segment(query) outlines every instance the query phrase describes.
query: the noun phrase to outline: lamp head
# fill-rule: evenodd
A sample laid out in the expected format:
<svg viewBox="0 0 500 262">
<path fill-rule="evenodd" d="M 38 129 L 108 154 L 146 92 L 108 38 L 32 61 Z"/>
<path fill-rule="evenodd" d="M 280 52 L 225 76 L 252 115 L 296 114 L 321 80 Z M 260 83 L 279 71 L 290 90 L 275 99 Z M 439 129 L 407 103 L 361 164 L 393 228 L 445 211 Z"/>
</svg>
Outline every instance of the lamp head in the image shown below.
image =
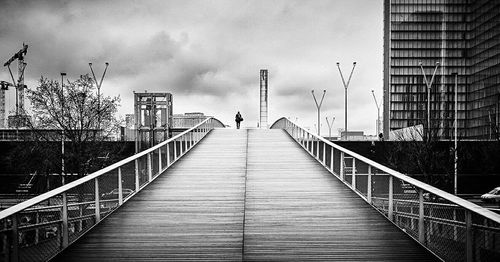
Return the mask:
<svg viewBox="0 0 500 262">
<path fill-rule="evenodd" d="M 418 64 L 420 65 L 418 66 L 422 66 L 422 62 L 420 60 Z"/>
<path fill-rule="evenodd" d="M 356 65 L 356 62 L 353 62 L 353 65 Z"/>
<path fill-rule="evenodd" d="M 106 64 L 104 65 L 109 66 L 109 63 L 107 62 L 104 63 Z"/>
<path fill-rule="evenodd" d="M 335 64 L 338 66 L 341 64 L 338 62 Z"/>
<path fill-rule="evenodd" d="M 92 63 L 90 61 L 89 66 L 92 66 Z"/>
<path fill-rule="evenodd" d="M 436 65 L 439 65 L 440 63 L 441 62 L 436 62 Z"/>
<path fill-rule="evenodd" d="M 60 76 L 66 76 L 66 73 L 64 72 L 59 73 L 62 75 Z"/>
<path fill-rule="evenodd" d="M 371 89 L 371 92 L 374 93 L 374 89 Z"/>
</svg>

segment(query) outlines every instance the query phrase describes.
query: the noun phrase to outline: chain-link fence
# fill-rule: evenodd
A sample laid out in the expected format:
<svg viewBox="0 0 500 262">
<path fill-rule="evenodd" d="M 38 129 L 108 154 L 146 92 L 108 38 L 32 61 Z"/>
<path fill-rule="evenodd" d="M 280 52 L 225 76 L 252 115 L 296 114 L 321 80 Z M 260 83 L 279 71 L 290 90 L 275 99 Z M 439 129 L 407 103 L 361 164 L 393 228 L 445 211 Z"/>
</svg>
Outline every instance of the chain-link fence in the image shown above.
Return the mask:
<svg viewBox="0 0 500 262">
<path fill-rule="evenodd" d="M 435 254 L 440 258 L 446 261 L 500 261 L 500 215 L 455 196 L 393 170 L 317 136 L 302 128 L 285 118 L 281 118 L 273 124 L 270 128 L 284 129 L 308 152 L 323 165 L 334 175 L 362 198 L 383 214 L 401 229 Z"/>
<path fill-rule="evenodd" d="M 46 261 L 53 257 L 84 234 L 100 221 L 115 210 L 149 183 L 188 151 L 215 127 L 225 127 L 221 122 L 213 118 L 209 118 L 196 126 L 178 135 L 151 148 L 82 178 L 0 212 L 0 261 Z"/>
</svg>

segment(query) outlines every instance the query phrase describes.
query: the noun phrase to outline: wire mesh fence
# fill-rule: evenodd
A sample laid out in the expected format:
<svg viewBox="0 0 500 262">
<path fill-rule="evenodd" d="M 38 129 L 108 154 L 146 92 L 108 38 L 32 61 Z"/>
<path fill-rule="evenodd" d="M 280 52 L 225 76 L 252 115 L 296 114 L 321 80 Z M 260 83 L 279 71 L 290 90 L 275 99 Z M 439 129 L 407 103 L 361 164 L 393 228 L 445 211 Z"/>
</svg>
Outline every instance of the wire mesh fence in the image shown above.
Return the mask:
<svg viewBox="0 0 500 262">
<path fill-rule="evenodd" d="M 500 216 L 488 210 L 388 168 L 311 133 L 285 118 L 281 118 L 270 127 L 285 130 L 310 154 L 338 178 L 361 197 L 395 224 L 403 231 L 430 250 L 444 261 L 500 261 Z"/>
<path fill-rule="evenodd" d="M 197 142 L 203 138 L 209 131 L 216 127 L 225 127 L 221 122 L 213 118 L 208 118 L 197 126 L 186 131 L 169 140 L 163 142 L 158 145 L 77 180 L 7 209 L 0 211 L 0 261 L 46 261 L 55 256 L 115 210 L 165 170 L 170 165 Z"/>
</svg>

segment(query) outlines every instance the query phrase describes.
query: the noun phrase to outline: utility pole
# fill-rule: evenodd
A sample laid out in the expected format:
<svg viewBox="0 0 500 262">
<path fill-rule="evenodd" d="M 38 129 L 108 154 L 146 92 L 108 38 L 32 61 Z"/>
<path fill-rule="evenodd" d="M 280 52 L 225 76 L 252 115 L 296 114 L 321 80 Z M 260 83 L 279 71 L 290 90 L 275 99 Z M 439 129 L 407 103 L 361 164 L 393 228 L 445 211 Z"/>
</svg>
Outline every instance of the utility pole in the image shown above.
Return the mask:
<svg viewBox="0 0 500 262">
<path fill-rule="evenodd" d="M 333 116 L 332 119 L 331 125 L 328 119 L 328 117 L 326 117 L 326 121 L 329 128 L 329 138 L 333 137 L 331 136 L 331 132 L 333 125 L 333 124 L 335 120 L 335 116 Z"/>
<path fill-rule="evenodd" d="M 425 71 L 423 67 L 422 62 L 419 62 L 419 65 L 422 71 L 423 77 L 424 77 L 424 81 L 427 87 L 427 124 L 428 138 L 430 138 L 431 126 L 431 118 L 430 105 L 431 101 L 430 97 L 431 89 L 436 73 L 440 63 L 436 62 L 434 71 L 431 78 L 430 83 L 427 79 Z"/>
<path fill-rule="evenodd" d="M 93 77 L 97 87 L 97 92 L 98 106 L 97 104 L 98 124 L 97 131 L 99 131 L 100 127 L 100 120 L 101 116 L 100 109 L 100 91 L 102 84 L 104 78 L 109 64 L 108 62 L 105 62 L 105 68 L 100 81 L 98 83 L 94 72 L 92 67 L 92 63 L 89 63 L 89 66 L 91 70 Z"/>
<path fill-rule="evenodd" d="M 340 68 L 340 64 L 338 61 L 336 64 L 338 68 L 345 90 L 345 126 L 344 130 L 345 138 L 346 141 L 348 137 L 347 120 L 347 107 L 348 109 L 347 103 L 348 99 L 347 98 L 347 92 L 349 84 L 350 83 L 353 72 L 356 65 L 356 62 L 353 62 L 353 66 L 347 82 L 346 83 Z"/>
<path fill-rule="evenodd" d="M 373 98 L 377 108 L 377 119 L 376 134 L 377 132 L 376 136 L 378 136 L 380 133 L 380 107 L 376 99 L 376 97 L 374 93 L 374 89 L 371 90 Z"/>
<path fill-rule="evenodd" d="M 326 90 L 324 90 L 321 100 L 319 104 L 318 103 L 314 94 L 314 90 L 311 90 L 312 95 L 314 99 L 317 109 L 317 125 L 318 127 L 317 131 L 317 135 L 320 136 L 320 109 L 322 105 L 322 103 L 326 93 Z"/>
</svg>

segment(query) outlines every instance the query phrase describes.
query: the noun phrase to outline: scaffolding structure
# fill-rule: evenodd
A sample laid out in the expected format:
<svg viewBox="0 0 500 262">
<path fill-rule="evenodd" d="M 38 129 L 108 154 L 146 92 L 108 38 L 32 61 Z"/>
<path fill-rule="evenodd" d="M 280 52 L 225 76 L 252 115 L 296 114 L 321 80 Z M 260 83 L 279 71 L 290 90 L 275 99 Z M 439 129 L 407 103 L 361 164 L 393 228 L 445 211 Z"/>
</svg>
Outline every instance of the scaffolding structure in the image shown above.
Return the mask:
<svg viewBox="0 0 500 262">
<path fill-rule="evenodd" d="M 150 93 L 146 92 L 142 93 L 134 93 L 134 105 L 135 111 L 136 153 L 151 147 L 169 138 L 170 136 L 170 131 L 172 127 L 172 94 L 162 92 Z"/>
</svg>

